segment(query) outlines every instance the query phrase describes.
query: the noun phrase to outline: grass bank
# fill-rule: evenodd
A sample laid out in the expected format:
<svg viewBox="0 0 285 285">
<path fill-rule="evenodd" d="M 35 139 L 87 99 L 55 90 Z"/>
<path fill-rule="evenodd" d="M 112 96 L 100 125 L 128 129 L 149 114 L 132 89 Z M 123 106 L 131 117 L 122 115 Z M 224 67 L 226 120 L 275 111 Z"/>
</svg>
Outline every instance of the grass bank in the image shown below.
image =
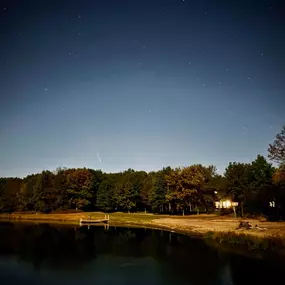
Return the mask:
<svg viewBox="0 0 285 285">
<path fill-rule="evenodd" d="M 212 215 L 174 216 L 137 213 L 112 213 L 110 216 L 110 226 L 114 225 L 135 226 L 169 230 L 193 236 L 198 236 L 206 239 L 206 240 L 218 245 L 224 245 L 229 248 L 238 246 L 245 249 L 253 251 L 275 251 L 285 256 L 285 222 L 269 222 L 261 219 L 257 220 L 251 219 L 244 219 L 253 225 L 258 227 L 247 230 L 237 230 L 241 218 L 223 217 Z M 65 223 L 78 225 L 80 219 L 87 219 L 90 215 L 92 219 L 99 219 L 103 218 L 105 214 L 101 212 L 80 212 L 76 213 L 61 213 L 39 214 L 28 214 L 22 213 L 4 214 L 0 215 L 0 220 L 40 222 L 49 223 Z"/>
</svg>

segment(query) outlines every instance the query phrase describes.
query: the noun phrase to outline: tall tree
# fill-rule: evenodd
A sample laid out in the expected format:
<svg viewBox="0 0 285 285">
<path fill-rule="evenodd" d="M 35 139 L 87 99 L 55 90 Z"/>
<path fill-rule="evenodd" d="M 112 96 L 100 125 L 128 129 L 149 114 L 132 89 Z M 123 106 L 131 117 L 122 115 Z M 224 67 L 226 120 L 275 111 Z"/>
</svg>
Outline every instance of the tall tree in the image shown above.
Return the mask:
<svg viewBox="0 0 285 285">
<path fill-rule="evenodd" d="M 72 169 L 68 175 L 68 192 L 70 207 L 73 208 L 83 209 L 89 206 L 90 205 L 92 200 L 93 194 L 92 190 L 93 182 L 92 178 L 93 178 L 92 174 L 88 169 L 85 168 L 81 169 Z"/>
<path fill-rule="evenodd" d="M 249 208 L 250 212 L 257 213 L 255 212 L 261 213 L 268 206 L 269 200 L 272 195 L 271 191 L 273 187 L 272 178 L 274 171 L 274 169 L 270 163 L 268 163 L 264 157 L 259 154 L 256 159 L 252 162 L 250 167 L 249 186 Z"/>
<path fill-rule="evenodd" d="M 173 170 L 169 167 L 166 167 L 159 171 L 150 174 L 152 178 L 152 186 L 149 197 L 153 210 L 161 212 L 165 211 L 167 207 L 167 203 L 166 196 L 168 190 L 168 186 L 166 180 L 166 176 L 170 174 Z"/>
<path fill-rule="evenodd" d="M 41 174 L 37 174 L 35 178 L 35 183 L 33 189 L 33 195 L 32 200 L 34 205 L 34 209 L 37 211 L 41 211 L 44 210 L 45 206 L 44 197 L 44 180 L 43 173 L 39 173 Z"/>
<path fill-rule="evenodd" d="M 242 163 L 230 162 L 228 166 L 225 171 L 224 175 L 227 181 L 227 191 L 230 196 L 236 201 L 240 203 L 241 213 L 242 216 L 244 216 L 244 205 L 247 201 L 249 197 L 249 192 L 250 194 L 249 187 L 250 182 L 249 180 L 250 168 L 250 164 Z"/>
<path fill-rule="evenodd" d="M 211 177 L 205 185 L 204 187 L 206 192 L 208 192 L 212 194 L 213 200 L 218 200 L 222 199 L 227 196 L 227 181 L 225 177 L 221 175 L 216 174 L 212 177 Z"/>
<path fill-rule="evenodd" d="M 166 197 L 167 187 L 163 173 L 159 172 L 152 176 L 152 188 L 150 194 L 150 201 L 152 206 L 155 212 L 156 211 L 163 212 L 166 204 Z"/>
<path fill-rule="evenodd" d="M 208 194 L 205 188 L 206 183 L 211 179 L 215 172 L 215 168 L 211 166 L 207 167 L 200 165 L 193 165 L 179 169 L 181 168 L 176 169 L 166 176 L 166 180 L 169 188 L 167 195 L 167 201 L 175 205 L 179 209 L 184 210 L 188 206 L 191 213 L 193 207 L 204 206 L 207 210 L 208 199 L 207 194 Z"/>
<path fill-rule="evenodd" d="M 18 198 L 22 184 L 22 180 L 18 178 L 1 178 L 0 181 L 0 196 L 1 194 L 0 201 L 0 210 L 9 212 L 17 210 L 19 205 L 19 200 Z"/>
<path fill-rule="evenodd" d="M 275 169 L 273 176 L 273 182 L 278 184 L 283 185 L 285 186 L 285 169 L 283 167 L 279 167 L 281 168 Z"/>
<path fill-rule="evenodd" d="M 277 212 L 278 217 L 274 217 L 277 218 L 285 219 L 285 168 L 284 166 L 277 168 L 279 169 L 275 169 L 273 176 L 273 185 L 274 185 L 273 189 L 273 193 L 271 193 L 271 201 L 275 201 Z"/>
<path fill-rule="evenodd" d="M 280 165 L 285 166 L 285 124 L 279 133 L 277 134 L 273 144 L 270 144 L 268 150 L 269 154 L 268 155 L 270 159 L 276 162 Z"/>
<path fill-rule="evenodd" d="M 115 183 L 115 174 L 105 174 L 104 176 L 103 174 L 103 179 L 98 189 L 96 202 L 96 206 L 104 211 L 108 211 L 116 208 L 114 193 Z"/>
<path fill-rule="evenodd" d="M 90 187 L 90 189 L 92 196 L 90 199 L 91 204 L 90 202 L 89 208 L 90 210 L 95 209 L 93 208 L 97 206 L 96 205 L 97 196 L 99 189 L 100 185 L 103 179 L 103 174 L 101 170 L 96 170 L 88 169 L 89 171 L 92 175 L 92 181 Z"/>
<path fill-rule="evenodd" d="M 142 205 L 146 210 L 147 208 L 149 209 L 151 205 L 150 199 L 150 195 L 152 187 L 152 176 L 151 174 L 147 174 L 146 178 L 144 179 L 142 187 L 140 191 L 140 197 Z"/>
<path fill-rule="evenodd" d="M 135 207 L 135 193 L 133 185 L 131 181 L 130 180 L 126 180 L 123 184 L 117 184 L 116 189 L 116 203 L 117 207 L 123 210 L 128 210 L 129 213 L 131 209 Z"/>
<path fill-rule="evenodd" d="M 135 206 L 137 208 L 141 208 L 145 207 L 145 200 L 143 200 L 147 197 L 143 196 L 147 193 L 142 193 L 145 181 L 147 178 L 147 173 L 143 171 L 134 171 L 131 175 L 131 180 L 132 186 L 134 190 Z"/>
</svg>

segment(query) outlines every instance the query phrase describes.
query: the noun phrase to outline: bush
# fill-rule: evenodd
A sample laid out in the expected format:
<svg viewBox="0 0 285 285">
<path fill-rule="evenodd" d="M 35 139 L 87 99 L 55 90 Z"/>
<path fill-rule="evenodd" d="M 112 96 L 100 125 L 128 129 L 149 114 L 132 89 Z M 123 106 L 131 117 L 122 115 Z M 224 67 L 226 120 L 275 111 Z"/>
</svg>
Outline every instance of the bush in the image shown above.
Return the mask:
<svg viewBox="0 0 285 285">
<path fill-rule="evenodd" d="M 82 210 L 70 209 L 55 209 L 57 210 L 53 211 L 53 214 L 63 214 L 76 213 L 80 213 L 84 212 Z"/>
</svg>

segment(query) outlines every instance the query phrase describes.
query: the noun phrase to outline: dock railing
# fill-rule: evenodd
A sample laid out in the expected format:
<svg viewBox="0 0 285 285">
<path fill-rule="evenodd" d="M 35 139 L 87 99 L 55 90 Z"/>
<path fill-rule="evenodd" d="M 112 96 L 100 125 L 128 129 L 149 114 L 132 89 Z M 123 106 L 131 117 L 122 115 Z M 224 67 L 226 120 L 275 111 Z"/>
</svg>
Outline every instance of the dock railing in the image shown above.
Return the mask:
<svg viewBox="0 0 285 285">
<path fill-rule="evenodd" d="M 108 214 L 107 216 L 105 213 L 104 218 L 105 219 L 91 219 L 91 217 L 90 215 L 88 219 L 84 218 L 86 219 L 80 218 L 79 222 L 81 224 L 79 225 L 84 224 L 92 224 L 105 223 L 109 223 L 110 218 Z"/>
</svg>

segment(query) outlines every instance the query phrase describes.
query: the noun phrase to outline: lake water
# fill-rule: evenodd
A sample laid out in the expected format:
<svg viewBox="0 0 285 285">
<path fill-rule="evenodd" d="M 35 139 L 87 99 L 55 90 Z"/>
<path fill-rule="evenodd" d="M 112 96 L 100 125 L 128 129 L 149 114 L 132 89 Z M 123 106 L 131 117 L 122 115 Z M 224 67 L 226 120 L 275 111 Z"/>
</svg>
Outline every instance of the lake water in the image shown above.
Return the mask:
<svg viewBox="0 0 285 285">
<path fill-rule="evenodd" d="M 25 224 L 0 223 L 0 285 L 24 284 L 63 285 L 103 284 L 126 285 L 169 285 L 191 284 L 195 285 L 242 284 L 282 284 L 285 266 L 280 263 L 267 260 L 256 260 L 228 253 L 209 246 L 202 240 L 194 239 L 178 234 L 155 230 L 111 227 L 107 230 L 102 227 L 78 227 L 74 226 L 41 224 L 37 225 Z"/>
</svg>

